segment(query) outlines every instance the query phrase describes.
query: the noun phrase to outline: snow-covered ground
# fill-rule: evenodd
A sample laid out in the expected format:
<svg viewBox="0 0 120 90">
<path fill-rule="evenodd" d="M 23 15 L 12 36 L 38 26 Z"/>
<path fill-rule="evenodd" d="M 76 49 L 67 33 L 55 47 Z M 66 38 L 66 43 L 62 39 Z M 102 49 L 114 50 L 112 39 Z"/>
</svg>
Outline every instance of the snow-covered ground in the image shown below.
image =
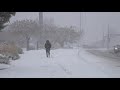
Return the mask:
<svg viewBox="0 0 120 90">
<path fill-rule="evenodd" d="M 60 49 L 52 50 L 51 53 L 51 58 L 46 58 L 45 51 L 46 50 L 37 50 L 25 51 L 24 54 L 21 54 L 21 58 L 19 60 L 13 61 L 12 61 L 10 66 L 5 66 L 8 68 L 0 70 L 0 78 L 106 78 L 106 77 L 110 78 L 117 77 L 115 78 L 120 77 L 120 62 L 118 61 L 110 61 L 105 59 L 107 58 L 100 57 L 94 56 L 96 55 L 91 54 L 84 49 L 80 48 L 78 54 L 78 49 Z M 4 65 L 0 64 L 0 68 L 3 68 L 3 66 Z"/>
</svg>

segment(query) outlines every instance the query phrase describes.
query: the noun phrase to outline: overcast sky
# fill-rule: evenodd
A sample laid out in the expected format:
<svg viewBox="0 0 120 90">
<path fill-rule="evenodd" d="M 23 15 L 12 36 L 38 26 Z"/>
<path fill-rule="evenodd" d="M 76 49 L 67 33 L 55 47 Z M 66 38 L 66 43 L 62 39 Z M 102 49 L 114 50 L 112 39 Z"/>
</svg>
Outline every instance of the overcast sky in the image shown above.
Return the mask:
<svg viewBox="0 0 120 90">
<path fill-rule="evenodd" d="M 82 12 L 82 16 L 81 14 L 82 20 L 82 28 L 85 30 L 84 43 L 89 43 L 99 40 L 101 40 L 103 35 L 103 30 L 105 33 L 106 34 L 107 33 L 108 23 L 109 25 L 112 33 L 113 32 L 119 33 L 120 32 L 119 28 L 120 30 L 120 12 Z M 54 19 L 54 23 L 61 26 L 75 26 L 79 28 L 80 26 L 80 12 L 44 12 L 44 18 L 52 18 Z M 38 12 L 17 12 L 15 16 L 11 18 L 10 22 L 11 21 L 12 22 L 16 20 L 29 19 L 37 19 L 38 17 Z"/>
<path fill-rule="evenodd" d="M 70 25 L 75 26 L 79 27 L 79 23 L 80 23 L 78 19 L 79 19 L 79 12 L 73 12 L 75 13 L 71 12 L 44 12 L 44 18 L 53 18 L 55 23 L 55 24 L 63 26 L 72 26 Z M 14 20 L 28 19 L 37 19 L 38 17 L 38 12 L 17 12 L 15 17 L 13 17 L 11 18 L 11 22 L 16 21 Z"/>
</svg>

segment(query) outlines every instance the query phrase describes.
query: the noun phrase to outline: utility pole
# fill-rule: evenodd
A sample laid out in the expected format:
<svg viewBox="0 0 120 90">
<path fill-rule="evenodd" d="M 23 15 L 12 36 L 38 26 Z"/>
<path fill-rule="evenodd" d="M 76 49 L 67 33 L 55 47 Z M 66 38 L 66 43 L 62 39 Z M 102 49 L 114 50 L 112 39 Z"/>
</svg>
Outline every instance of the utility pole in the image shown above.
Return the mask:
<svg viewBox="0 0 120 90">
<path fill-rule="evenodd" d="M 80 12 L 80 32 L 81 34 L 82 26 L 82 22 L 81 24 L 82 20 L 82 12 Z M 79 48 L 80 46 L 80 40 L 79 42 Z"/>
<path fill-rule="evenodd" d="M 39 12 L 39 23 L 41 27 L 43 24 L 43 12 Z"/>
<path fill-rule="evenodd" d="M 81 11 L 80 13 L 80 31 L 81 29 Z"/>
<path fill-rule="evenodd" d="M 80 11 L 80 33 L 81 33 L 81 25 L 82 27 L 81 21 L 82 23 L 81 19 L 81 15 L 82 13 Z M 80 46 L 80 36 L 79 38 L 78 49 L 78 54 L 79 56 Z M 81 35 L 81 34 L 80 34 L 80 35 Z"/>
<path fill-rule="evenodd" d="M 110 34 L 109 25 L 108 23 L 108 30 L 107 41 L 107 49 L 109 49 L 110 38 Z"/>
<path fill-rule="evenodd" d="M 103 30 L 103 49 L 104 47 L 105 39 L 104 32 L 104 28 Z"/>
<path fill-rule="evenodd" d="M 43 12 L 39 12 L 39 21 L 40 29 L 42 32 L 43 28 Z M 40 40 L 37 40 L 36 44 L 37 44 L 36 46 L 38 51 L 39 48 L 39 42 L 38 41 Z M 41 33 L 40 34 L 41 36 Z"/>
</svg>

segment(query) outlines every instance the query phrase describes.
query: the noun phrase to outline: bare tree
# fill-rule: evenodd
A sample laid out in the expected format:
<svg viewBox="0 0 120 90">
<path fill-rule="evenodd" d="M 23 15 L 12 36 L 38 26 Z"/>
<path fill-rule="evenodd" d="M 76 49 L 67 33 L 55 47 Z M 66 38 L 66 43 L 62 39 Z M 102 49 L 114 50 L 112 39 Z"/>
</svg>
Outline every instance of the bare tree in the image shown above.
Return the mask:
<svg viewBox="0 0 120 90">
<path fill-rule="evenodd" d="M 83 31 L 77 31 L 76 28 L 66 27 L 62 27 L 56 26 L 53 22 L 53 20 L 49 20 L 51 21 L 47 20 L 49 21 L 48 23 L 46 19 L 46 21 L 43 25 L 43 27 L 41 30 L 39 23 L 37 21 L 29 20 L 23 20 L 19 21 L 15 21 L 14 23 L 10 24 L 8 29 L 17 34 L 14 35 L 18 35 L 22 36 L 20 37 L 15 36 L 18 38 L 21 38 L 22 41 L 22 37 L 26 42 L 26 47 L 28 51 L 29 49 L 30 39 L 34 41 L 31 42 L 36 42 L 36 46 L 38 50 L 39 47 L 44 48 L 44 44 L 47 39 L 49 39 L 52 44 L 53 47 L 56 47 L 55 44 L 58 44 L 63 48 L 65 44 L 70 43 L 68 44 L 77 43 L 79 40 L 79 38 L 80 40 L 83 34 Z"/>
<path fill-rule="evenodd" d="M 33 35 L 37 32 L 35 31 L 39 29 L 38 25 L 35 21 L 31 20 L 22 20 L 20 21 L 16 21 L 9 26 L 9 29 L 13 31 L 15 33 L 22 36 L 26 41 L 26 49 L 29 50 L 29 46 L 30 40 L 32 36 Z"/>
</svg>

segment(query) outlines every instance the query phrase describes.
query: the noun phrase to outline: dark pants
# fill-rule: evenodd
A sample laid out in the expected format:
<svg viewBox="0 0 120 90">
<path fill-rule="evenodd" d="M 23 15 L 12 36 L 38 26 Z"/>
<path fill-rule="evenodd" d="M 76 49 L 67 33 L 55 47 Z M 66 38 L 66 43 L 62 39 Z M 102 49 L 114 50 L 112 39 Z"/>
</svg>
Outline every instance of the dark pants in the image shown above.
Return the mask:
<svg viewBox="0 0 120 90">
<path fill-rule="evenodd" d="M 50 57 L 50 49 L 46 49 L 46 56 L 49 57 Z"/>
</svg>

